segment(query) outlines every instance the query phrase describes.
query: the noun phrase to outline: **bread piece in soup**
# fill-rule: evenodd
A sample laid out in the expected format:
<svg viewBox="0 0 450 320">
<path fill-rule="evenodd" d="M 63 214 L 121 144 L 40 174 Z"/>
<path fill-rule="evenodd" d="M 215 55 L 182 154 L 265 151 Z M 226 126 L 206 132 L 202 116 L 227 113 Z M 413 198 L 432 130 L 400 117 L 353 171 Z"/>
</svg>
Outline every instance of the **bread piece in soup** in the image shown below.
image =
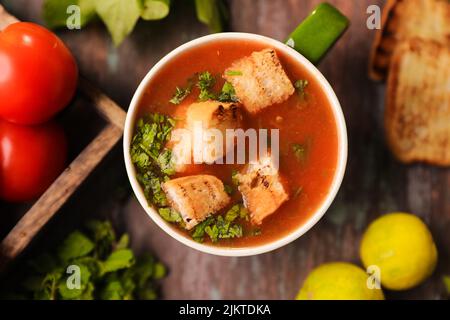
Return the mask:
<svg viewBox="0 0 450 320">
<path fill-rule="evenodd" d="M 238 189 L 242 194 L 245 207 L 249 210 L 252 224 L 261 224 L 264 219 L 275 212 L 283 203 L 289 199 L 289 195 L 281 181 L 280 175 L 270 156 L 262 157 L 258 162 L 251 163 L 247 166 L 244 172 L 236 175 L 239 185 Z"/>
<path fill-rule="evenodd" d="M 180 213 L 186 225 L 187 230 L 191 229 L 211 215 L 216 213 L 230 203 L 230 199 L 225 191 L 222 181 L 214 176 L 208 175 L 195 175 L 170 180 L 162 184 L 162 188 L 166 194 L 168 201 L 173 208 Z"/>
<path fill-rule="evenodd" d="M 181 137 L 175 132 L 172 136 L 172 140 L 168 143 L 173 152 L 174 167 L 177 172 L 184 172 L 187 167 L 185 164 L 196 163 L 212 163 L 224 157 L 228 151 L 234 148 L 234 140 L 227 143 L 226 138 L 226 130 L 240 128 L 242 124 L 242 115 L 240 103 L 224 103 L 216 101 L 206 101 L 192 104 L 187 108 L 183 123 L 183 128 L 188 130 L 188 136 Z M 205 131 L 212 129 L 216 129 L 221 134 L 217 137 L 222 139 L 216 143 L 215 139 L 207 137 L 203 139 L 196 134 L 195 128 L 201 128 Z"/>
<path fill-rule="evenodd" d="M 281 103 L 285 101 L 294 93 L 295 89 L 287 75 L 274 49 L 265 49 L 261 51 L 254 52 L 249 56 L 236 61 L 225 71 L 224 78 L 234 86 L 237 96 L 249 112 L 254 114 L 259 112 L 265 108 L 274 104 Z"/>
</svg>

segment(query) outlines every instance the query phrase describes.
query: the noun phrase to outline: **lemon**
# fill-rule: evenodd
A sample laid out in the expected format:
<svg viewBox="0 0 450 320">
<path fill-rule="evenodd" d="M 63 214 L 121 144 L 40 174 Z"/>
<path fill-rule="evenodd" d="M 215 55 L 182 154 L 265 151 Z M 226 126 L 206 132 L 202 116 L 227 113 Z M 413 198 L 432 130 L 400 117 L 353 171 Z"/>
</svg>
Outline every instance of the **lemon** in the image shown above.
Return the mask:
<svg viewBox="0 0 450 320">
<path fill-rule="evenodd" d="M 431 234 L 426 225 L 415 215 L 403 213 L 393 213 L 382 216 L 370 224 L 363 236 L 360 249 L 360 253 L 361 259 L 365 267 L 374 266 L 379 268 L 380 273 L 381 283 L 385 288 L 393 290 L 406 290 L 418 285 L 431 275 L 435 268 L 437 261 L 437 251 Z"/>
<path fill-rule="evenodd" d="M 358 266 L 349 263 L 337 262 L 320 265 L 309 274 L 296 298 L 298 300 L 383 300 L 384 296 L 381 289 L 370 289 L 368 285 L 368 274 Z"/>
</svg>

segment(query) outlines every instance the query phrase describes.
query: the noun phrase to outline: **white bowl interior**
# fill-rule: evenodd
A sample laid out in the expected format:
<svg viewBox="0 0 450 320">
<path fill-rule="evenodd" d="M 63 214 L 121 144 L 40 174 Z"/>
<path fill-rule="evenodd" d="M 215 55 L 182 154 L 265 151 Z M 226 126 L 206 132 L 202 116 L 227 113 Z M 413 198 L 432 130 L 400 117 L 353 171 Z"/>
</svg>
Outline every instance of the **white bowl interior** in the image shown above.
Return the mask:
<svg viewBox="0 0 450 320">
<path fill-rule="evenodd" d="M 123 146 L 125 162 L 127 173 L 134 192 L 139 202 L 153 221 L 167 233 L 175 239 L 192 248 L 210 254 L 224 256 L 250 256 L 265 253 L 281 247 L 299 238 L 317 223 L 325 213 L 334 199 L 341 185 L 345 171 L 347 159 L 347 134 L 345 121 L 340 104 L 331 86 L 319 70 L 309 61 L 295 50 L 280 42 L 270 38 L 259 35 L 246 33 L 220 33 L 206 36 L 193 40 L 177 48 L 168 54 L 152 68 L 141 82 L 132 99 L 127 115 L 124 132 Z M 133 134 L 139 103 L 149 83 L 159 70 L 169 63 L 180 54 L 197 46 L 224 39 L 249 40 L 256 40 L 285 53 L 292 57 L 302 65 L 319 81 L 329 100 L 336 120 L 338 135 L 338 162 L 335 174 L 327 196 L 313 215 L 295 231 L 275 241 L 258 246 L 242 248 L 228 248 L 202 244 L 186 237 L 178 232 L 163 219 L 154 208 L 149 205 L 137 180 L 134 167 L 131 161 L 130 152 L 130 145 Z"/>
</svg>

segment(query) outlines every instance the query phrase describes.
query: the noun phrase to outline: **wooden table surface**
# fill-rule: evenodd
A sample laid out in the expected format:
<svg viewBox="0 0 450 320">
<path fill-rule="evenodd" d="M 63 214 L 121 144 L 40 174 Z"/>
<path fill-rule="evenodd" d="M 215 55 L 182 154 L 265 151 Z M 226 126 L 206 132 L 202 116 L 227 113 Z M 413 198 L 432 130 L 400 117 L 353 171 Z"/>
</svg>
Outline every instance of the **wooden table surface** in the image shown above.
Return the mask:
<svg viewBox="0 0 450 320">
<path fill-rule="evenodd" d="M 117 202 L 111 188 L 128 188 L 120 145 L 85 184 L 84 189 L 68 203 L 37 240 L 39 245 L 49 245 L 45 233 L 58 233 L 58 224 L 71 229 L 73 224 L 100 212 L 114 219 L 114 224 L 124 231 L 130 232 L 135 250 L 154 252 L 170 269 L 170 274 L 162 283 L 162 298 L 174 299 L 292 299 L 310 270 L 321 263 L 333 261 L 347 261 L 359 264 L 358 249 L 361 235 L 368 223 L 381 214 L 394 211 L 412 212 L 424 219 L 431 229 L 439 250 L 439 264 L 433 276 L 418 288 L 404 292 L 386 292 L 389 298 L 445 299 L 442 276 L 450 273 L 450 170 L 424 165 L 405 166 L 397 162 L 386 148 L 383 127 L 384 85 L 371 82 L 367 76 L 368 55 L 375 31 L 366 28 L 367 6 L 373 4 L 384 5 L 384 0 L 331 1 L 351 19 L 352 26 L 319 67 L 333 86 L 342 105 L 347 123 L 349 138 L 349 159 L 345 179 L 336 200 L 322 220 L 305 235 L 293 243 L 272 253 L 246 258 L 229 258 L 212 256 L 194 251 L 175 241 L 159 229 L 146 215 L 132 196 Z M 182 43 L 208 33 L 207 29 L 196 21 L 192 7 L 178 0 L 172 13 L 167 19 L 157 22 L 140 22 L 131 36 L 116 50 L 103 26 L 97 22 L 79 31 L 61 31 L 60 35 L 77 56 L 82 73 L 126 109 L 140 81 L 151 67 L 164 55 Z M 282 40 L 320 1 L 314 0 L 230 0 L 231 19 L 230 30 L 256 33 Z M 3 5 L 20 19 L 41 22 L 41 0 L 0 0 Z"/>
</svg>

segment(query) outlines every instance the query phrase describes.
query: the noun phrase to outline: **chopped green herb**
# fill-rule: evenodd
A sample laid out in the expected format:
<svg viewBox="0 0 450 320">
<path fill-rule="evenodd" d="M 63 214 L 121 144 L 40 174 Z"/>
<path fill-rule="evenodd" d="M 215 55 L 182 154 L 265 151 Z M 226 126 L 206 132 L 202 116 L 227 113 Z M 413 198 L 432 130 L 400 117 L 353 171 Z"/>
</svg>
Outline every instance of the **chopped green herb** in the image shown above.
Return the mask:
<svg viewBox="0 0 450 320">
<path fill-rule="evenodd" d="M 174 94 L 170 101 L 170 103 L 177 105 L 179 105 L 192 91 L 193 84 L 192 80 L 188 80 L 188 83 L 185 88 L 181 88 L 177 86 Z"/>
<path fill-rule="evenodd" d="M 158 211 L 161 217 L 165 220 L 169 222 L 178 223 L 182 222 L 182 218 L 180 214 L 176 211 L 170 208 L 159 208 Z"/>
<path fill-rule="evenodd" d="M 165 144 L 169 141 L 171 132 L 175 124 L 174 120 L 161 114 L 155 113 L 147 116 L 138 120 L 137 125 L 136 132 L 132 139 L 130 155 L 137 172 L 136 176 L 143 190 L 146 197 L 153 205 L 160 206 L 167 206 L 167 201 L 165 195 L 161 188 L 161 184 L 169 179 L 170 175 L 174 174 L 173 164 L 171 160 L 171 151 L 165 148 Z"/>
<path fill-rule="evenodd" d="M 239 172 L 236 170 L 232 170 L 232 174 L 231 172 L 232 178 L 232 182 L 235 186 L 239 186 L 239 180 L 237 176 L 238 176 Z"/>
<path fill-rule="evenodd" d="M 294 84 L 294 86 L 298 95 L 303 99 L 306 97 L 306 93 L 305 90 L 309 83 L 308 80 L 297 80 Z"/>
<path fill-rule="evenodd" d="M 307 158 L 309 150 L 310 152 L 311 140 L 309 139 L 308 138 L 306 142 L 302 144 L 296 143 L 292 144 L 292 150 L 297 160 L 302 163 L 306 163 L 305 162 Z"/>
<path fill-rule="evenodd" d="M 226 70 L 226 75 L 231 76 L 241 76 L 244 74 L 240 71 L 228 70 L 227 72 Z"/>
<path fill-rule="evenodd" d="M 247 219 L 248 214 L 246 209 L 242 205 L 238 204 L 232 207 L 225 215 L 213 216 L 209 217 L 208 219 L 196 226 L 194 230 L 191 234 L 194 240 L 199 242 L 203 242 L 205 235 L 209 236 L 209 237 L 212 242 L 216 242 L 221 239 L 225 239 L 236 238 L 242 237 L 243 233 L 243 229 L 241 225 L 235 222 L 238 219 Z"/>
<path fill-rule="evenodd" d="M 206 71 L 199 74 L 198 77 L 197 87 L 198 87 L 200 91 L 199 98 L 200 101 L 212 100 L 216 99 L 216 96 L 211 90 L 214 86 L 216 82 L 215 78 L 210 72 Z"/>
<path fill-rule="evenodd" d="M 237 96 L 234 88 L 232 84 L 226 81 L 222 88 L 222 90 L 218 97 L 218 100 L 221 102 L 238 102 L 239 100 Z"/>
<path fill-rule="evenodd" d="M 209 218 L 202 222 L 196 226 L 191 234 L 192 238 L 196 241 L 201 243 L 202 242 L 204 241 L 205 232 L 205 228 L 209 226 L 210 224 L 214 223 L 214 219 L 213 217 L 209 217 Z"/>
<path fill-rule="evenodd" d="M 229 195 L 233 194 L 234 190 L 230 185 L 224 185 L 224 191 Z"/>
</svg>

